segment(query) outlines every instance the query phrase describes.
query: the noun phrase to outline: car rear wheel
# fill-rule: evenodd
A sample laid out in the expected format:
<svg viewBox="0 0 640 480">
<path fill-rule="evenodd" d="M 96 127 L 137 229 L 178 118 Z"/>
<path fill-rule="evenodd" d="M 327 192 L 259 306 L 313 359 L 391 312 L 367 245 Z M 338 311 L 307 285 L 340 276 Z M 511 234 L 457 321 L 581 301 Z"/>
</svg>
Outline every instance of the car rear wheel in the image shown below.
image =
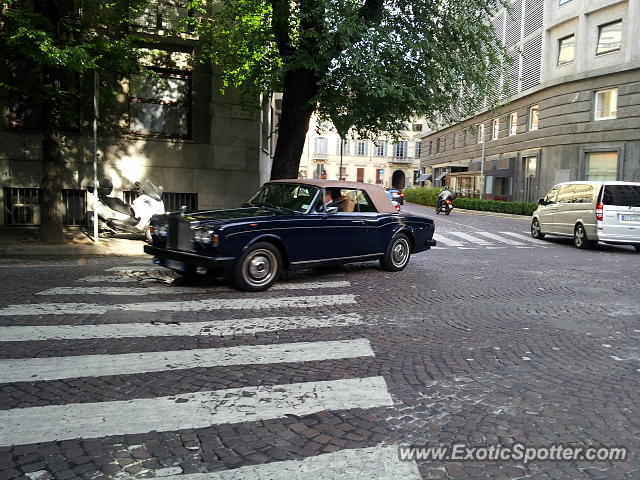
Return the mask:
<svg viewBox="0 0 640 480">
<path fill-rule="evenodd" d="M 581 249 L 585 249 L 592 248 L 595 243 L 587 238 L 586 232 L 582 224 L 578 224 L 574 230 L 574 244 L 577 248 Z"/>
<path fill-rule="evenodd" d="M 247 291 L 264 291 L 271 287 L 280 275 L 282 267 L 282 257 L 279 251 L 274 245 L 264 242 L 259 242 L 249 247 L 239 259 L 233 271 L 233 283 L 237 289 Z"/>
<path fill-rule="evenodd" d="M 386 251 L 384 257 L 379 261 L 383 269 L 389 271 L 399 271 L 404 269 L 408 263 L 411 253 L 411 244 L 409 239 L 405 234 L 401 233 L 392 239 Z"/>
<path fill-rule="evenodd" d="M 533 218 L 531 225 L 531 234 L 533 238 L 538 239 L 544 239 L 545 235 L 546 234 L 542 233 L 538 219 Z"/>
</svg>

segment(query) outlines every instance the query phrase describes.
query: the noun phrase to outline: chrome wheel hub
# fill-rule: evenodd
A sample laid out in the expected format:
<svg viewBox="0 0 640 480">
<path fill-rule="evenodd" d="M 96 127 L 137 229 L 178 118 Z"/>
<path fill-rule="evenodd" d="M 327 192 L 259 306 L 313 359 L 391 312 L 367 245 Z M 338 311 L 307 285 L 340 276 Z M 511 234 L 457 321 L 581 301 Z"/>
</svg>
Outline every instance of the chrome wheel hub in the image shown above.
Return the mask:
<svg viewBox="0 0 640 480">
<path fill-rule="evenodd" d="M 406 262 L 408 255 L 408 250 L 409 252 L 408 246 L 405 240 L 401 239 L 402 240 L 397 241 L 393 247 L 392 254 L 392 258 L 394 265 L 398 266 L 402 266 Z"/>
<path fill-rule="evenodd" d="M 272 252 L 260 249 L 254 252 L 245 259 L 243 267 L 243 275 L 246 281 L 251 284 L 257 286 L 263 285 L 271 281 L 275 273 L 276 269 L 277 260 Z"/>
</svg>

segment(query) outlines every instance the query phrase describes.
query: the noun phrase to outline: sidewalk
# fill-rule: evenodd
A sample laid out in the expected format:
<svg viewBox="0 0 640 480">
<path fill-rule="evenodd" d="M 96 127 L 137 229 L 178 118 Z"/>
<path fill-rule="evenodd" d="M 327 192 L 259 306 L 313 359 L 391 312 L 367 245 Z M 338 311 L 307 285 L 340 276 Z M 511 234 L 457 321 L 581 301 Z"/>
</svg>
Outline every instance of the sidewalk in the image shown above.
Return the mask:
<svg viewBox="0 0 640 480">
<path fill-rule="evenodd" d="M 38 238 L 38 229 L 27 227 L 2 227 L 0 231 L 0 257 L 41 256 L 125 256 L 146 255 L 143 251 L 144 241 L 139 237 L 123 234 L 108 238 L 100 238 L 98 245 L 94 244 L 92 238 L 78 228 L 65 228 L 65 244 L 58 245 L 43 243 Z"/>
</svg>

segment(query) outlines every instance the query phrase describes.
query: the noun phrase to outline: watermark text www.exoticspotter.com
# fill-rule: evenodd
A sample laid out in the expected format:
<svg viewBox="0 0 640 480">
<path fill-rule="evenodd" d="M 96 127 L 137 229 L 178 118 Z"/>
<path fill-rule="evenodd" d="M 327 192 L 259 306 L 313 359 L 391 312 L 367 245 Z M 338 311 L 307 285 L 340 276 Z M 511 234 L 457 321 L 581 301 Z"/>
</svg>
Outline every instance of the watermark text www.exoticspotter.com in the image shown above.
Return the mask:
<svg viewBox="0 0 640 480">
<path fill-rule="evenodd" d="M 516 461 L 526 463 L 537 461 L 621 461 L 626 460 L 628 452 L 627 447 L 585 446 L 579 446 L 555 444 L 536 447 L 518 443 L 508 446 L 496 444 L 484 446 L 475 446 L 463 444 L 455 444 L 448 446 L 399 446 L 399 460 L 414 461 L 424 460 L 459 461 Z"/>
</svg>

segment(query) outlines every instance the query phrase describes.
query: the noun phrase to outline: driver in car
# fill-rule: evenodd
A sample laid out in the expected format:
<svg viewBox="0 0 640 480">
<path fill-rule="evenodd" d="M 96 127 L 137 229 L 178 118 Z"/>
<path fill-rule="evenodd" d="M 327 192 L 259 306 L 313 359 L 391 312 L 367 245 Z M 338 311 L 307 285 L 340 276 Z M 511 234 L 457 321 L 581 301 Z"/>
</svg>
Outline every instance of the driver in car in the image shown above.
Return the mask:
<svg viewBox="0 0 640 480">
<path fill-rule="evenodd" d="M 339 189 L 331 188 L 326 188 L 325 191 L 325 202 L 327 207 L 337 207 L 339 212 L 353 212 L 353 202 L 350 198 L 346 196 L 342 196 Z M 318 206 L 320 211 L 325 207 L 322 204 Z"/>
</svg>

